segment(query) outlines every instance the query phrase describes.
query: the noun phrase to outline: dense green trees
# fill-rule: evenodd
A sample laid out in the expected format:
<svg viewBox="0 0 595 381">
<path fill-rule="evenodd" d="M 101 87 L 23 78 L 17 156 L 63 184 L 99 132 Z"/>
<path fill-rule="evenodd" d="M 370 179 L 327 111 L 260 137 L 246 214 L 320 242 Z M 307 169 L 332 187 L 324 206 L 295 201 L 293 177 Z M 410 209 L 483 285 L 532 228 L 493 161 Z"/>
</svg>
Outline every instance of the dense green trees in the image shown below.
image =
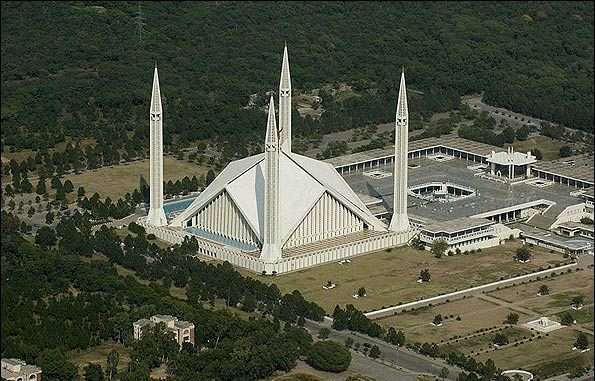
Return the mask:
<svg viewBox="0 0 595 381">
<path fill-rule="evenodd" d="M 464 3 L 393 3 L 285 3 L 241 5 L 237 3 L 142 3 L 145 30 L 142 40 L 129 27 L 134 24 L 138 5 L 132 1 L 94 4 L 6 2 L 2 4 L 2 34 L 11 37 L 2 39 L 3 55 L 8 58 L 2 61 L 2 140 L 5 146 L 44 150 L 69 137 L 95 136 L 101 148 L 85 148 L 87 168 L 118 163 L 118 154 L 125 160 L 139 154 L 139 144 L 148 138 L 146 122 L 153 62 L 159 62 L 169 134 L 164 134 L 168 146 L 176 139 L 181 145 L 222 136 L 233 154 L 240 154 L 252 137 L 263 137 L 265 115 L 257 110 L 244 110 L 249 95 L 274 88 L 278 80 L 283 38 L 288 40 L 295 88 L 308 89 L 327 83 L 349 82 L 360 95 L 341 102 L 340 108 L 333 109 L 325 97 L 323 119 L 318 121 L 295 119 L 297 135 L 362 126 L 371 121 L 389 121 L 393 116 L 399 66 L 406 66 L 409 86 L 425 93 L 413 109 L 424 113 L 452 108 L 459 95 L 483 91 L 488 102 L 590 131 L 593 125 L 593 54 L 593 6 L 590 2 L 564 3 L 522 3 L 504 4 L 484 2 Z M 83 168 L 80 159 L 68 164 L 73 168 Z M 55 162 L 54 167 L 66 167 L 66 162 Z"/>
<path fill-rule="evenodd" d="M 297 316 L 320 320 L 323 312 L 320 307 L 303 299 L 298 292 L 282 296 L 277 288 L 240 275 L 228 264 L 214 265 L 189 259 L 187 255 L 196 250 L 191 241 L 175 246 L 173 251 L 163 251 L 146 241 L 144 234 L 129 236 L 122 242 L 112 230 L 103 228 L 94 235 L 90 233 L 89 217 L 76 212 L 70 217 L 63 218 L 56 228 L 59 239 L 57 249 L 50 251 L 40 249 L 19 236 L 20 222 L 13 216 L 2 211 L 2 267 L 2 357 L 17 357 L 42 366 L 46 380 L 72 380 L 77 371 L 66 359 L 64 353 L 73 349 L 84 349 L 107 340 L 130 344 L 132 322 L 139 318 L 161 313 L 176 315 L 197 325 L 196 342 L 209 350 L 200 352 L 186 347 L 179 353 L 177 345 L 159 326 L 141 340 L 132 344 L 131 363 L 118 377 L 122 380 L 138 381 L 148 379 L 150 367 L 166 362 L 176 381 L 203 379 L 214 379 L 226 381 L 263 379 L 280 370 L 287 371 L 294 367 L 298 357 L 307 355 L 312 342 L 311 336 L 301 328 L 293 326 Z M 234 305 L 252 294 L 261 313 L 273 315 L 273 319 L 260 318 L 243 320 L 227 311 L 211 311 L 203 308 L 203 300 L 224 297 Z M 169 294 L 167 279 L 181 268 L 188 270 L 189 280 L 188 302 L 173 299 Z M 122 263 L 131 268 L 145 268 L 137 273 L 154 281 L 147 286 L 139 284 L 133 277 L 120 277 L 110 262 Z M 113 352 L 108 355 L 106 378 L 113 380 L 119 357 Z M 104 254 L 109 261 L 80 257 L 89 253 Z M 145 260 L 153 257 L 155 266 Z M 289 319 L 287 323 L 280 323 L 279 319 Z M 16 313 L 20 319 L 11 319 Z M 157 283 L 160 278 L 164 287 Z"/>
<path fill-rule="evenodd" d="M 308 354 L 307 363 L 316 369 L 333 372 L 341 372 L 347 369 L 351 361 L 351 354 L 345 346 L 333 341 L 321 341 L 314 344 Z"/>
</svg>

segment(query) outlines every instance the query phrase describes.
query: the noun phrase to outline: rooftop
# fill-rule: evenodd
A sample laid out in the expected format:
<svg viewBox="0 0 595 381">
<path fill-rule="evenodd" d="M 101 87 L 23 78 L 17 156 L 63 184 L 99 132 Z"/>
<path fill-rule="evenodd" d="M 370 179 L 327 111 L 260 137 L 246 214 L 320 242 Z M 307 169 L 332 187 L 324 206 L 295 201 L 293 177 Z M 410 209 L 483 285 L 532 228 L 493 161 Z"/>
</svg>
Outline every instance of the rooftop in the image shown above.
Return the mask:
<svg viewBox="0 0 595 381">
<path fill-rule="evenodd" d="M 4 379 L 22 377 L 27 377 L 32 374 L 38 374 L 42 371 L 39 367 L 32 365 L 27 365 L 26 362 L 18 359 L 11 358 L 3 359 L 1 361 L 1 367 L 0 376 Z"/>
<path fill-rule="evenodd" d="M 498 182 L 475 174 L 479 173 L 467 167 L 474 163 L 465 160 L 455 159 L 443 162 L 436 161 L 429 158 L 409 159 L 410 164 L 416 164 L 420 166 L 408 169 L 408 183 L 410 187 L 432 182 L 441 182 L 446 181 L 471 188 L 476 191 L 476 195 L 471 197 L 445 203 L 436 201 L 432 202 L 409 196 L 408 201 L 408 213 L 418 219 L 430 222 L 435 221 L 447 221 L 464 217 L 469 217 L 496 210 L 517 205 L 540 200 L 549 200 L 556 203 L 555 209 L 560 211 L 569 206 L 584 202 L 581 198 L 570 194 L 572 189 L 564 185 L 556 184 L 551 184 L 544 187 L 540 187 L 525 183 L 509 184 Z M 361 172 L 355 172 L 350 174 L 345 174 L 344 178 L 355 192 L 366 194 L 383 200 L 383 205 L 392 214 L 393 196 L 393 177 L 375 178 L 366 176 Z M 392 171 L 392 166 L 384 166 L 383 170 Z"/>
<path fill-rule="evenodd" d="M 490 220 L 482 218 L 477 218 L 464 217 L 448 221 L 435 222 L 423 227 L 423 230 L 428 232 L 435 233 L 443 232 L 449 234 L 455 233 L 467 230 L 484 226 L 492 225 L 494 222 Z"/>
<path fill-rule="evenodd" d="M 413 152 L 422 149 L 433 147 L 441 146 L 471 153 L 479 155 L 486 156 L 492 152 L 501 150 L 502 148 L 461 138 L 454 134 L 448 134 L 439 138 L 433 137 L 411 141 L 409 143 L 409 152 Z M 367 161 L 374 159 L 389 157 L 394 156 L 394 146 L 390 146 L 383 149 L 375 149 L 363 152 L 355 153 L 328 159 L 324 161 L 336 167 Z"/>
<path fill-rule="evenodd" d="M 527 153 L 517 152 L 513 150 L 511 145 L 506 152 L 504 151 L 499 152 L 493 151 L 488 155 L 487 161 L 493 163 L 500 165 L 508 165 L 512 164 L 517 166 L 528 165 L 536 162 L 537 161 L 536 157 L 529 152 Z"/>
<path fill-rule="evenodd" d="M 582 154 L 550 161 L 542 161 L 538 162 L 533 166 L 534 168 L 545 172 L 562 175 L 571 178 L 580 180 L 594 184 L 594 174 L 595 166 L 593 162 L 594 158 L 592 154 Z"/>
<path fill-rule="evenodd" d="M 593 240 L 585 238 L 578 238 L 570 237 L 572 238 L 563 237 L 542 229 L 523 224 L 517 224 L 514 226 L 522 230 L 522 236 L 531 238 L 542 241 L 561 248 L 572 250 L 588 250 L 593 248 Z"/>
</svg>

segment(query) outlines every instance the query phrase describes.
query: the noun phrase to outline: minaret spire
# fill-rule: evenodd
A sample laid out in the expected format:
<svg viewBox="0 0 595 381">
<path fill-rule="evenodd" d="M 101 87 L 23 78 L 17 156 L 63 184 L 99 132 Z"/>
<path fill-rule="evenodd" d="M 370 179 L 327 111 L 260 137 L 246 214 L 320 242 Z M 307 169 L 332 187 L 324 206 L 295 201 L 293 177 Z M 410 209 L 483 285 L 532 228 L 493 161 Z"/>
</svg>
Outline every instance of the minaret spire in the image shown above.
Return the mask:
<svg viewBox="0 0 595 381">
<path fill-rule="evenodd" d="M 401 77 L 396 113 L 395 134 L 394 184 L 394 205 L 392 218 L 390 224 L 390 230 L 398 232 L 406 232 L 410 228 L 407 211 L 407 199 L 408 187 L 407 183 L 408 171 L 408 110 L 404 68 Z"/>
<path fill-rule="evenodd" d="M 289 64 L 287 45 L 285 44 L 283 56 L 281 75 L 279 87 L 279 120 L 280 142 L 282 150 L 286 152 L 291 152 L 291 140 L 292 136 L 291 115 L 291 82 Z"/>
<path fill-rule="evenodd" d="M 269 264 L 281 259 L 281 251 L 279 233 L 279 159 L 280 155 L 279 132 L 277 129 L 274 102 L 272 95 L 271 97 L 269 107 L 267 123 L 267 129 L 265 143 L 265 157 L 264 161 L 265 167 L 264 218 L 263 241 L 263 246 L 260 259 Z"/>
<path fill-rule="evenodd" d="M 146 222 L 155 226 L 160 226 L 167 225 L 167 221 L 163 207 L 163 147 L 162 128 L 163 118 L 161 98 L 157 66 L 155 65 L 150 110 L 150 207 Z"/>
</svg>

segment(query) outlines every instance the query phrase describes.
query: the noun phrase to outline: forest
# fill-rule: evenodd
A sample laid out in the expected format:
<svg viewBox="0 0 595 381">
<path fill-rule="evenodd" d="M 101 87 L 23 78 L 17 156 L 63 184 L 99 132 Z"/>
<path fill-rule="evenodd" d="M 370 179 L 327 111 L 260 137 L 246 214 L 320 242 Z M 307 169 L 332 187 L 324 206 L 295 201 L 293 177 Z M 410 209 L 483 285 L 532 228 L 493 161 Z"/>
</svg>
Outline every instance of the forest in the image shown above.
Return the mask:
<svg viewBox="0 0 595 381">
<path fill-rule="evenodd" d="M 164 101 L 166 144 L 202 140 L 260 142 L 265 126 L 265 115 L 258 109 L 245 109 L 249 96 L 277 88 L 284 40 L 288 43 L 294 94 L 330 84 L 347 83 L 359 94 L 343 101 L 323 96 L 325 112 L 320 120 L 294 118 L 294 134 L 307 136 L 392 120 L 400 69 L 406 68 L 408 87 L 422 96 L 410 107 L 414 113 L 424 115 L 455 108 L 461 95 L 485 91 L 486 102 L 586 131 L 593 131 L 593 4 L 589 2 L 407 2 L 389 3 L 349 2 L 100 2 L 2 2 L 2 41 L 1 100 L 2 147 L 45 149 L 69 137 L 91 137 L 98 141 L 113 141 L 114 135 L 127 144 L 148 138 L 147 117 L 153 65 L 158 64 Z M 245 144 L 235 144 L 235 150 L 245 150 Z M 131 156 L 136 147 L 128 147 Z"/>
</svg>

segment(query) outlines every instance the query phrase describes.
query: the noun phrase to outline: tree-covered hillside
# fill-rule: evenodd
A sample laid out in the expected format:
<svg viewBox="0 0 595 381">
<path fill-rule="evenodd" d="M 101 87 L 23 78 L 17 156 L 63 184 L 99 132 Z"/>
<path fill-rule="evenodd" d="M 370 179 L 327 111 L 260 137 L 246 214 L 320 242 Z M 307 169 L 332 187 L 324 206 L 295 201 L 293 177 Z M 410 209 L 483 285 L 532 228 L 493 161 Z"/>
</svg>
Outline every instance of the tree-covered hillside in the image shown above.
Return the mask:
<svg viewBox="0 0 595 381">
<path fill-rule="evenodd" d="M 490 103 L 565 124 L 570 127 L 591 131 L 593 124 L 593 4 L 589 2 L 421 2 L 417 3 L 323 2 L 238 2 L 1 2 L 2 93 L 1 110 L 3 144 L 29 148 L 50 145 L 66 136 L 98 136 L 137 130 L 137 135 L 146 134 L 153 64 L 158 63 L 164 100 L 166 138 L 174 131 L 186 141 L 219 136 L 253 138 L 265 130 L 264 114 L 259 111 L 242 109 L 251 94 L 277 88 L 283 42 L 288 42 L 294 89 L 316 88 L 326 83 L 344 82 L 371 91 L 342 110 L 344 119 L 333 123 L 334 113 L 325 114 L 319 123 L 327 129 L 347 128 L 352 123 L 387 121 L 394 112 L 394 91 L 401 66 L 406 66 L 409 87 L 426 93 L 425 112 L 448 108 L 462 94 L 484 91 Z M 384 106 L 362 118 L 354 114 L 367 112 L 368 105 L 375 102 Z"/>
</svg>

